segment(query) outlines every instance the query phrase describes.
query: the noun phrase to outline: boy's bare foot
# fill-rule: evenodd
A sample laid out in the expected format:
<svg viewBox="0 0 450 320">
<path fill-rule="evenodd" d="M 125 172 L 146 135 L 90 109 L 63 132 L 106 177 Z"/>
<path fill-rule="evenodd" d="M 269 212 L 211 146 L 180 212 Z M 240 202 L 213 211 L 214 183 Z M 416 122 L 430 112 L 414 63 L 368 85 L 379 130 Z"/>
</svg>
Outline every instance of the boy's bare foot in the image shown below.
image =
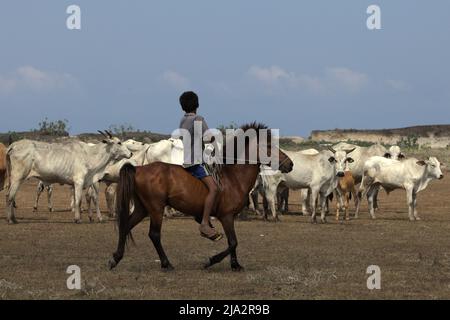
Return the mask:
<svg viewBox="0 0 450 320">
<path fill-rule="evenodd" d="M 201 236 L 202 236 L 209 239 L 213 241 L 219 241 L 221 238 L 222 240 L 223 235 L 215 230 L 213 227 L 211 227 L 208 225 L 201 224 L 199 228 Z"/>
</svg>

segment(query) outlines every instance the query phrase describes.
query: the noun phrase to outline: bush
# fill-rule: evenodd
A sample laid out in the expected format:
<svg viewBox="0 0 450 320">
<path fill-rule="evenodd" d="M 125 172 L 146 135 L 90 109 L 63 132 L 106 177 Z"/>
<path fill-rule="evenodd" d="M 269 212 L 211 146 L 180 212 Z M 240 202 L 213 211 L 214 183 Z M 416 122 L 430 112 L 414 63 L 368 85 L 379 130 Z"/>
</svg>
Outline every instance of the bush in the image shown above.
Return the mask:
<svg viewBox="0 0 450 320">
<path fill-rule="evenodd" d="M 409 135 L 406 137 L 402 137 L 397 143 L 398 146 L 402 148 L 409 149 L 418 149 L 419 147 L 418 142 L 417 144 L 418 138 L 418 136 L 416 135 Z"/>
<path fill-rule="evenodd" d="M 123 124 L 119 124 L 121 125 L 114 124 L 109 126 L 109 131 L 114 135 L 124 138 L 127 134 L 132 133 L 139 132 L 139 130 L 137 130 L 130 124 L 127 123 Z"/>
<path fill-rule="evenodd" d="M 33 130 L 33 131 L 43 135 L 58 136 L 67 136 L 69 135 L 68 130 L 68 120 L 65 119 L 61 120 L 53 121 L 49 121 L 47 117 L 42 121 L 38 123 L 38 129 Z"/>
</svg>

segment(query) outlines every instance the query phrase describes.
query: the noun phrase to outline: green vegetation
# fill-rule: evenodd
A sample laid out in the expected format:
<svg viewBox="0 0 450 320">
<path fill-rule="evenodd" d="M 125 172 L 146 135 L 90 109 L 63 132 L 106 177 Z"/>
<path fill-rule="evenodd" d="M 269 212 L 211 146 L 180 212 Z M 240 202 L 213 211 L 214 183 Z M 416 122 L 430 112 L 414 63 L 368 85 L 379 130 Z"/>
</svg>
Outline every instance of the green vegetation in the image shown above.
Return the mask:
<svg viewBox="0 0 450 320">
<path fill-rule="evenodd" d="M 419 149 L 419 146 L 417 142 L 418 140 L 418 136 L 414 134 L 403 137 L 396 144 L 402 148 L 411 149 Z"/>
<path fill-rule="evenodd" d="M 64 119 L 63 120 L 49 121 L 47 117 L 45 119 L 40 122 L 39 121 L 38 128 L 31 131 L 37 132 L 43 135 L 56 136 L 67 136 L 69 135 L 68 130 L 69 130 L 68 125 L 68 120 Z"/>
</svg>

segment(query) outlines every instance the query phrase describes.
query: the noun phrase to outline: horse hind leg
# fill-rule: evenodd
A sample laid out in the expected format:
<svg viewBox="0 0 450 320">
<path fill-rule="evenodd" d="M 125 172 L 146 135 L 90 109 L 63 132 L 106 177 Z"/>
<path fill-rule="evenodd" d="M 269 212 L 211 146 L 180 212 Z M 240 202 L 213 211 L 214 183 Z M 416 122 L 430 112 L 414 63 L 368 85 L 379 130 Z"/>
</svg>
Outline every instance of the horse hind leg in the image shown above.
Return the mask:
<svg viewBox="0 0 450 320">
<path fill-rule="evenodd" d="M 237 257 L 236 249 L 238 244 L 236 235 L 234 227 L 234 216 L 231 214 L 219 219 L 221 222 L 228 240 L 228 245 L 227 249 L 219 253 L 210 258 L 208 262 L 204 266 L 204 268 L 209 268 L 209 267 L 222 261 L 226 257 L 230 254 L 230 262 L 232 271 L 241 271 L 244 269 L 239 263 Z"/>
<path fill-rule="evenodd" d="M 157 252 L 160 259 L 161 264 L 161 268 L 166 271 L 169 271 L 174 269 L 166 255 L 161 243 L 161 230 L 163 218 L 164 209 L 165 205 L 162 205 L 157 208 L 153 208 L 151 211 L 151 220 L 149 232 L 149 237 L 153 244 Z"/>
<path fill-rule="evenodd" d="M 116 252 L 113 253 L 113 257 L 109 260 L 108 265 L 110 270 L 116 267 L 117 265 L 122 259 L 124 255 L 126 241 L 127 235 L 129 235 L 132 229 L 139 223 L 148 215 L 146 211 L 141 204 L 140 201 L 133 201 L 135 202 L 133 213 L 129 217 L 128 224 L 128 228 L 127 233 L 123 235 L 119 233 L 119 239 L 117 248 Z"/>
</svg>

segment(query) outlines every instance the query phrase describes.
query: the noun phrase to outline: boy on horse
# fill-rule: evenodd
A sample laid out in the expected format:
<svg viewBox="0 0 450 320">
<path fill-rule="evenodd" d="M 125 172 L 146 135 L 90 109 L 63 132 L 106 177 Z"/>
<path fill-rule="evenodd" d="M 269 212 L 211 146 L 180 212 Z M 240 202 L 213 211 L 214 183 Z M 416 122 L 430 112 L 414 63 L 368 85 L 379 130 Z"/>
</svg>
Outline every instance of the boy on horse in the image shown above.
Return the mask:
<svg viewBox="0 0 450 320">
<path fill-rule="evenodd" d="M 204 183 L 208 190 L 208 194 L 205 200 L 202 220 L 199 229 L 201 236 L 205 237 L 216 242 L 224 236 L 215 230 L 210 221 L 210 214 L 214 207 L 218 192 L 218 188 L 215 181 L 210 174 L 203 161 L 203 152 L 199 155 L 194 153 L 194 145 L 199 145 L 203 147 L 203 135 L 208 127 L 203 117 L 197 114 L 199 103 L 197 94 L 191 91 L 187 91 L 180 96 L 179 101 L 182 109 L 185 113 L 180 122 L 179 128 L 187 130 L 190 134 L 190 145 L 183 140 L 184 150 L 184 160 L 183 167 L 195 177 L 199 179 Z M 201 126 L 201 134 L 195 134 L 195 126 Z"/>
</svg>

